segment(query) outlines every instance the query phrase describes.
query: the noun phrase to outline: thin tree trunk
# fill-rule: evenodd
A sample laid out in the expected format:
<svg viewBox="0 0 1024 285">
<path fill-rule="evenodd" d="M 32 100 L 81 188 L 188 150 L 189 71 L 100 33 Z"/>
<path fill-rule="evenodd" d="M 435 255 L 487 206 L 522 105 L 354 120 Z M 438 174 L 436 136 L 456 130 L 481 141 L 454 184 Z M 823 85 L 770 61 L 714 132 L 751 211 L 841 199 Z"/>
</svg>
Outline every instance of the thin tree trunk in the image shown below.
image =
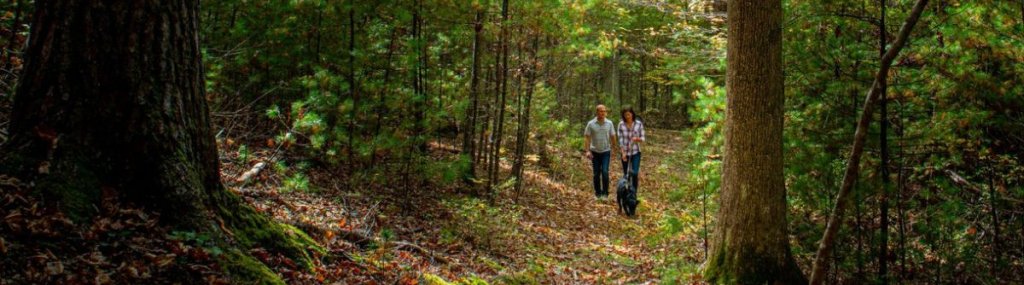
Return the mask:
<svg viewBox="0 0 1024 285">
<path fill-rule="evenodd" d="M 229 32 L 232 30 L 235 25 L 237 17 L 238 11 L 240 10 L 239 7 L 241 4 L 241 2 L 235 2 L 232 6 L 232 11 L 231 16 L 230 16 L 228 25 L 226 27 L 226 31 Z"/>
<path fill-rule="evenodd" d="M 535 35 L 532 46 L 529 50 L 529 54 L 530 58 L 526 67 L 527 77 L 525 96 L 525 103 L 520 111 L 519 124 L 517 139 L 516 161 L 513 168 L 513 172 L 516 178 L 515 187 L 516 198 L 521 193 L 524 168 L 524 162 L 526 146 L 528 142 L 529 132 L 531 100 L 536 76 L 537 61 L 536 54 L 538 46 L 538 40 Z"/>
<path fill-rule="evenodd" d="M 476 145 L 476 152 L 474 162 L 477 165 L 483 165 L 485 178 L 489 173 L 489 165 L 486 160 L 488 145 L 486 140 L 491 114 L 490 116 L 491 104 L 489 101 L 485 101 L 485 105 L 480 107 L 480 118 L 476 119 L 480 122 L 480 128 L 477 136 L 478 138 Z M 488 82 L 492 82 L 492 73 L 484 69 L 482 73 L 486 76 L 481 84 L 483 84 L 482 91 L 490 90 Z M 482 92 L 486 94 L 488 92 Z"/>
<path fill-rule="evenodd" d="M 20 32 L 22 19 L 23 2 L 26 0 L 15 0 L 14 17 L 13 22 L 7 44 L 8 51 L 18 51 L 22 48 L 18 46 L 12 46 L 19 42 L 17 40 L 17 36 Z"/>
<path fill-rule="evenodd" d="M 385 96 L 387 92 L 391 74 L 393 70 L 392 65 L 392 58 L 394 53 L 397 48 L 396 44 L 399 34 L 398 22 L 396 22 L 390 37 L 387 53 L 385 57 L 385 68 L 383 78 L 383 86 L 378 93 L 378 97 L 375 108 L 376 117 L 374 127 L 374 137 L 379 136 L 381 132 L 382 122 L 384 116 L 387 112 L 388 108 L 386 108 Z M 376 143 L 372 143 L 370 154 L 370 165 L 376 165 L 377 149 Z"/>
<path fill-rule="evenodd" d="M 991 266 L 991 270 L 992 278 L 998 281 L 999 268 L 1002 258 L 1002 250 L 1000 243 L 1000 232 L 998 210 L 997 204 L 998 198 L 994 182 L 995 174 L 993 162 L 990 162 L 989 176 L 990 208 L 993 226 L 992 244 L 991 248 L 993 252 L 993 260 Z"/>
<path fill-rule="evenodd" d="M 787 204 L 783 170 L 783 144 L 784 84 L 782 58 L 782 0 L 760 1 L 734 0 L 728 4 L 728 24 L 727 63 L 728 67 L 726 120 L 720 203 L 717 227 L 711 241 L 711 252 L 704 271 L 705 278 L 711 283 L 724 284 L 803 284 L 807 282 L 790 251 L 786 216 Z"/>
<path fill-rule="evenodd" d="M 618 61 L 620 53 L 618 49 L 617 44 L 613 42 L 612 56 L 610 60 L 610 65 L 611 73 L 608 79 L 610 81 L 608 93 L 610 95 L 616 96 L 618 99 L 618 103 L 620 107 L 623 105 L 623 101 L 622 92 L 620 92 L 620 85 L 619 81 L 620 77 L 618 67 Z"/>
<path fill-rule="evenodd" d="M 496 55 L 494 59 L 494 70 L 493 93 L 493 99 L 491 105 L 489 119 L 490 128 L 488 134 L 488 151 L 486 155 L 487 165 L 487 178 L 488 183 L 486 189 L 489 196 L 496 180 L 495 171 L 496 164 L 492 163 L 495 157 L 496 131 L 498 127 L 498 109 L 504 107 L 499 105 L 501 95 L 500 93 L 502 82 L 502 64 L 503 50 L 501 46 L 503 38 L 496 43 Z"/>
<path fill-rule="evenodd" d="M 659 85 L 656 81 L 651 83 L 652 87 L 652 94 L 651 98 L 652 102 L 652 108 L 657 109 L 661 108 L 660 102 L 659 99 Z"/>
<path fill-rule="evenodd" d="M 348 159 L 349 163 L 355 163 L 354 156 L 355 148 L 353 138 L 357 136 L 355 128 L 355 122 L 359 117 L 359 104 L 358 83 L 355 77 L 355 6 L 349 7 L 349 33 L 348 53 L 347 57 L 348 63 L 348 73 L 347 79 L 353 104 L 350 117 L 348 119 L 348 124 L 347 129 L 348 140 L 347 144 L 348 148 Z M 319 44 L 318 46 L 318 54 L 319 52 Z"/>
<path fill-rule="evenodd" d="M 314 61 L 313 62 L 319 65 L 321 62 L 321 50 L 322 30 L 323 12 L 322 1 L 317 8 L 317 21 L 315 29 L 316 32 Z"/>
<path fill-rule="evenodd" d="M 821 284 L 824 276 L 825 263 L 828 259 L 835 236 L 838 232 L 842 217 L 852 185 L 858 175 L 860 158 L 866 138 L 868 125 L 871 119 L 871 110 L 881 94 L 882 82 L 886 80 L 889 68 L 895 58 L 906 42 L 912 29 L 917 22 L 928 0 L 918 0 L 908 18 L 902 27 L 894 43 L 881 60 L 879 70 L 876 74 L 872 88 L 864 103 L 863 111 L 856 130 L 850 157 L 845 172 L 842 186 L 837 196 L 835 207 L 830 215 L 829 221 L 816 254 L 811 276 L 811 284 Z"/>
<path fill-rule="evenodd" d="M 865 252 L 864 247 L 864 226 L 862 210 L 862 203 L 856 203 L 854 211 L 855 219 L 855 229 L 857 240 L 857 246 L 855 258 L 856 267 L 855 282 L 863 282 L 866 278 L 864 259 Z M 864 200 L 860 192 L 854 194 L 855 196 L 854 201 L 860 201 Z M 856 188 L 856 181 L 853 187 Z"/>
<path fill-rule="evenodd" d="M 485 9 L 478 9 L 476 13 L 474 24 L 474 36 L 472 56 L 471 82 L 470 87 L 471 106 L 466 112 L 466 126 L 464 129 L 463 154 L 468 156 L 469 165 L 465 177 L 470 178 L 475 177 L 476 157 L 473 141 L 473 137 L 477 127 L 477 119 L 479 115 L 478 107 L 479 105 L 479 82 L 480 60 L 483 24 Z"/>
<path fill-rule="evenodd" d="M 878 277 L 882 285 L 888 284 L 888 265 L 889 205 L 888 201 L 890 181 L 889 172 L 888 131 L 889 125 L 887 107 L 887 80 L 878 81 L 880 92 L 880 149 L 881 154 L 880 169 L 881 187 L 879 200 L 880 214 L 880 238 L 878 256 L 877 255 L 879 265 Z M 886 36 L 886 27 L 885 23 L 886 15 L 886 0 L 879 0 L 880 6 L 879 31 L 879 54 L 880 60 L 885 56 Z"/>
<path fill-rule="evenodd" d="M 507 91 L 508 71 L 508 0 L 503 0 L 502 5 L 502 14 L 500 38 L 501 52 L 501 71 L 499 80 L 500 88 L 500 99 L 497 108 L 498 108 L 496 124 L 495 140 L 492 159 L 492 172 L 490 181 L 492 188 L 490 189 L 491 193 L 491 200 L 493 201 L 496 192 L 493 188 L 493 184 L 498 179 L 499 173 L 500 152 L 502 143 Z"/>
<path fill-rule="evenodd" d="M 425 99 L 423 76 L 425 66 L 425 60 L 423 36 L 422 25 L 423 24 L 421 12 L 422 8 L 422 2 L 418 0 L 415 3 L 415 10 L 413 14 L 413 32 L 414 42 L 413 46 L 416 57 L 416 63 L 413 72 L 413 82 L 414 96 L 413 100 L 415 128 L 414 134 L 415 138 L 413 141 L 415 151 L 421 153 L 426 153 L 425 134 L 426 130 L 425 117 Z"/>
<path fill-rule="evenodd" d="M 647 72 L 647 64 L 646 57 L 640 55 L 641 67 L 641 71 L 637 79 L 639 99 L 639 111 L 642 115 L 646 110 L 646 101 L 645 94 L 646 90 L 644 82 L 644 79 Z"/>
<path fill-rule="evenodd" d="M 904 168 L 906 165 L 906 159 L 904 147 L 904 141 L 905 129 L 902 127 L 898 129 L 898 144 L 899 164 L 897 172 L 897 205 L 899 229 L 900 258 L 900 270 L 899 274 L 901 282 L 906 280 L 907 267 L 906 230 L 906 222 L 905 188 L 906 184 L 905 179 L 906 178 Z M 899 113 L 899 121 L 903 121 L 903 106 L 900 104 Z"/>
</svg>

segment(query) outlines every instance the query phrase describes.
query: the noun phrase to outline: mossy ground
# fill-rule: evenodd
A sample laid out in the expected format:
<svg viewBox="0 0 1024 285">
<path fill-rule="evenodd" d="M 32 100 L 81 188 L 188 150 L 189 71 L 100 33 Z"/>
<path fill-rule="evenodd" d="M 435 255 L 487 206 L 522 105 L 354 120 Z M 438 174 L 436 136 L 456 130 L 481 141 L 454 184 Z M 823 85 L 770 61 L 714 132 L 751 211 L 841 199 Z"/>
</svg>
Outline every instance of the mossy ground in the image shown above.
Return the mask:
<svg viewBox="0 0 1024 285">
<path fill-rule="evenodd" d="M 217 237 L 216 246 L 226 252 L 215 257 L 219 265 L 232 280 L 247 284 L 284 284 L 281 278 L 266 264 L 250 254 L 251 250 L 264 248 L 273 253 L 280 253 L 283 257 L 291 260 L 306 272 L 314 269 L 313 253 L 321 256 L 327 253 L 325 249 L 300 229 L 274 221 L 255 211 L 235 195 L 222 188 L 214 189 L 212 197 L 216 197 L 214 213 L 219 217 L 207 224 L 189 225 L 176 224 L 171 226 L 180 230 L 200 232 L 208 236 Z M 75 159 L 65 159 L 30 178 L 34 186 L 28 187 L 31 194 L 48 203 L 45 207 L 53 207 L 67 216 L 74 224 L 85 225 L 93 224 L 99 210 L 112 205 L 102 205 L 111 193 L 104 193 L 100 180 L 89 165 Z M 31 173 L 11 167 L 11 162 L 27 162 L 22 156 L 10 154 L 3 158 L 6 166 L 0 169 L 0 174 L 11 173 Z M 162 216 L 174 216 L 170 212 Z"/>
</svg>

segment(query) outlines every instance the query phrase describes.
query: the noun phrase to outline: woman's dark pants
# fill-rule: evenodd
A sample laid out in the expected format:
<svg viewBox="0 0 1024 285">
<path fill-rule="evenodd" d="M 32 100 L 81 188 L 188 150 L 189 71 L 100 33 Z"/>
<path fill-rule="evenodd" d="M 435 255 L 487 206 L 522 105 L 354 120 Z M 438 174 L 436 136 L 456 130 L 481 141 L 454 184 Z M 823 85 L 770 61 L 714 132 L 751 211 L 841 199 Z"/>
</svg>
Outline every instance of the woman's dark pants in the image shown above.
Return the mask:
<svg viewBox="0 0 1024 285">
<path fill-rule="evenodd" d="M 637 152 L 636 154 L 627 156 L 627 160 L 622 161 L 622 165 L 624 173 L 624 175 L 628 175 L 628 178 L 631 182 L 633 189 L 636 190 L 638 189 L 638 180 L 639 166 L 641 159 L 641 153 Z"/>
</svg>

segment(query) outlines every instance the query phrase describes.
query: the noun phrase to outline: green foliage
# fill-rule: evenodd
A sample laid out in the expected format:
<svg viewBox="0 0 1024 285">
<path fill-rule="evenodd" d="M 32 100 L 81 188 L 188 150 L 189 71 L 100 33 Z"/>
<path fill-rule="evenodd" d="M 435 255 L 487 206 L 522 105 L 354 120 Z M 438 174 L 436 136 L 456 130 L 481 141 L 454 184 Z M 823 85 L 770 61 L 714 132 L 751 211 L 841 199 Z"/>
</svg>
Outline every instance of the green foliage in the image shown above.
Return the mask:
<svg viewBox="0 0 1024 285">
<path fill-rule="evenodd" d="M 250 152 L 247 146 L 243 144 L 244 145 L 240 145 L 237 151 L 238 158 L 239 162 L 243 165 L 247 165 L 250 161 L 252 157 Z"/>
<path fill-rule="evenodd" d="M 284 177 L 281 191 L 286 192 L 298 191 L 301 192 L 307 192 L 317 190 L 314 186 L 310 184 L 309 178 L 306 173 L 311 164 L 304 162 L 295 163 L 295 165 L 289 166 L 287 162 L 280 160 L 274 163 L 273 168 L 278 174 Z"/>
<path fill-rule="evenodd" d="M 396 183 L 394 177 L 445 184 L 457 182 L 476 157 L 461 153 L 458 159 L 438 159 L 437 149 L 420 148 L 428 143 L 455 147 L 471 108 L 470 97 L 474 11 L 485 9 L 479 102 L 480 121 L 472 128 L 483 143 L 496 141 L 495 111 L 516 109 L 526 86 L 525 71 L 535 65 L 540 76 L 534 86 L 529 140 L 539 151 L 581 149 L 580 125 L 593 116 L 592 106 L 602 102 L 613 110 L 645 103 L 641 115 L 649 127 L 682 129 L 688 143 L 679 158 L 688 165 L 686 179 L 670 198 L 683 211 L 663 217 L 657 242 L 671 242 L 680 235 L 707 234 L 695 226 L 698 215 L 690 205 L 698 201 L 714 214 L 719 187 L 725 110 L 725 29 L 723 20 L 698 1 L 510 1 L 512 15 L 505 38 L 509 48 L 508 104 L 501 106 L 497 99 L 501 1 L 422 1 L 422 7 L 390 1 L 359 2 L 304 1 L 204 2 L 203 55 L 213 111 L 256 110 L 274 125 L 272 142 L 290 155 L 274 164 L 288 192 L 314 189 L 300 160 L 352 170 L 351 176 L 381 184 Z M 906 218 L 905 241 L 889 240 L 909 272 L 971 272 L 948 282 L 971 283 L 1017 280 L 988 270 L 985 261 L 1009 256 L 969 229 L 989 235 L 994 211 L 1004 228 L 1020 226 L 1020 218 L 1005 210 L 1021 208 L 1024 142 L 1020 110 L 1024 108 L 1023 20 L 1015 1 L 952 1 L 932 2 L 889 75 L 889 147 L 893 154 L 891 196 L 892 215 Z M 844 171 L 854 126 L 878 63 L 878 2 L 784 0 L 785 117 L 785 177 L 794 255 L 803 263 L 811 258 Z M 878 247 L 877 217 L 880 170 L 878 114 L 874 116 L 854 202 L 862 211 L 841 234 L 841 243 L 862 245 L 872 250 L 854 253 L 855 247 L 842 248 L 836 263 L 837 282 L 872 283 L 854 276 Z M 514 240 L 516 212 L 504 213 L 473 198 L 445 202 L 466 223 L 442 229 L 443 242 L 463 240 L 495 250 Z M 913 0 L 888 1 L 887 27 L 890 43 Z M 681 280 L 693 270 L 687 261 L 669 258 L 662 280 Z M 504 121 L 506 143 L 519 125 L 514 111 Z M 540 63 L 528 63 L 526 50 L 538 38 Z M 555 154 L 544 158 L 561 164 L 576 157 Z M 249 145 L 238 149 L 240 161 L 250 160 Z M 511 144 L 504 144 L 498 159 L 507 159 Z M 499 189 L 515 181 L 498 177 Z M 1003 232 L 1003 242 L 1021 241 Z M 970 184 L 952 180 L 952 172 Z M 422 35 L 411 34 L 415 24 Z"/>
<path fill-rule="evenodd" d="M 977 256 L 1005 255 L 988 241 L 964 234 L 970 227 L 991 227 L 990 205 L 973 202 L 983 197 L 961 191 L 964 186 L 950 180 L 954 172 L 976 185 L 984 185 L 989 178 L 998 181 L 1017 179 L 1012 169 L 1020 163 L 1020 156 L 1009 160 L 995 159 L 1005 154 L 1021 153 L 1020 139 L 1002 135 L 1024 129 L 1024 125 L 1006 116 L 1008 108 L 1019 110 L 1024 104 L 1017 92 L 1024 74 L 1019 57 L 1008 56 L 1024 46 L 1022 37 L 1005 37 L 1024 26 L 1019 8 L 1000 1 L 945 1 L 930 4 L 889 75 L 889 150 L 893 158 L 890 197 L 890 247 L 896 256 L 907 255 L 904 266 L 910 270 L 937 267 L 948 272 L 951 268 L 945 264 L 958 263 L 957 268 L 976 273 L 956 277 L 957 282 L 976 283 L 1008 277 L 1004 274 L 989 275 L 988 265 Z M 878 27 L 857 17 L 826 16 L 854 10 L 867 19 L 879 17 L 878 3 L 835 2 L 823 4 L 811 1 L 786 1 L 786 15 L 791 19 L 784 28 L 784 57 L 789 58 L 786 67 L 786 179 L 792 213 L 791 228 L 797 236 L 807 236 L 795 244 L 794 254 L 808 256 L 817 246 L 812 237 L 820 236 L 824 225 L 820 218 L 830 211 L 853 136 L 853 128 L 878 61 Z M 878 150 L 879 117 L 875 114 L 854 202 L 866 212 L 862 216 L 875 216 L 880 205 L 875 189 L 881 189 Z M 844 229 L 839 242 L 866 242 L 869 248 L 878 248 L 874 226 L 857 217 L 857 227 Z M 878 255 L 873 251 L 849 254 L 838 262 L 839 279 L 865 283 L 849 273 L 860 271 L 856 256 Z M 887 8 L 888 33 L 891 40 L 913 1 L 898 1 Z M 920 226 L 907 230 L 903 242 L 895 239 L 901 216 L 907 219 L 906 223 Z M 895 213 L 896 208 L 906 209 L 904 213 Z"/>
<path fill-rule="evenodd" d="M 286 191 L 296 191 L 305 192 L 311 189 L 309 182 L 309 180 L 304 173 L 300 172 L 294 172 L 293 174 L 285 178 L 283 187 L 282 189 Z"/>
</svg>

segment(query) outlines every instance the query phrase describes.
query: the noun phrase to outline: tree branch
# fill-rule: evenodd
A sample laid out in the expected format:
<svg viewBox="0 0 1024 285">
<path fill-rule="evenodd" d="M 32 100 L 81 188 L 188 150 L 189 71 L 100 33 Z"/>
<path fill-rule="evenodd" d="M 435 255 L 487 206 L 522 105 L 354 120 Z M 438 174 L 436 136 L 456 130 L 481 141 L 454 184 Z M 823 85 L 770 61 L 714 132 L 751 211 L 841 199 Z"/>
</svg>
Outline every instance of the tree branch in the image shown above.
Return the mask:
<svg viewBox="0 0 1024 285">
<path fill-rule="evenodd" d="M 833 210 L 816 254 L 811 276 L 810 284 L 815 285 L 822 284 L 825 275 L 826 263 L 829 258 L 843 215 L 851 189 L 859 174 L 859 163 L 864 147 L 874 105 L 882 93 L 881 86 L 887 78 L 889 69 L 893 61 L 905 44 L 912 30 L 927 4 L 928 0 L 918 0 L 909 16 L 901 28 L 896 40 L 883 56 L 880 62 L 880 67 L 863 107 L 863 111 L 857 125 L 853 146 L 846 168 L 842 185 L 836 199 L 836 203 Z"/>
</svg>

